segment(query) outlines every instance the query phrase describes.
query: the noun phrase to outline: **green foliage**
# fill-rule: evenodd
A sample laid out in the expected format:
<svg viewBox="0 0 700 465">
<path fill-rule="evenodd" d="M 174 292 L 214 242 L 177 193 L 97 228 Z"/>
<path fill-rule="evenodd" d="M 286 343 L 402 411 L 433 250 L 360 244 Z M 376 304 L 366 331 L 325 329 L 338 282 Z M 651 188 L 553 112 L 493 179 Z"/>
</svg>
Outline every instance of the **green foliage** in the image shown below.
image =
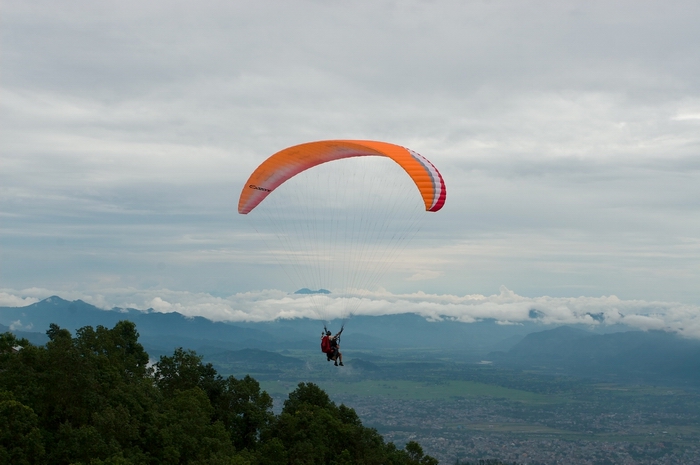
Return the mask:
<svg viewBox="0 0 700 465">
<path fill-rule="evenodd" d="M 155 382 L 162 392 L 167 395 L 171 395 L 178 390 L 183 391 L 197 387 L 201 388 L 211 395 L 212 392 L 216 390 L 218 380 L 216 371 L 211 364 L 202 365 L 202 357 L 191 350 L 184 350 L 178 347 L 172 357 L 162 356 L 156 365 Z"/>
<path fill-rule="evenodd" d="M 437 465 L 438 461 L 432 457 L 424 455 L 422 448 L 416 441 L 411 441 L 407 443 L 405 448 L 406 452 L 409 456 L 411 463 L 423 465 Z"/>
<path fill-rule="evenodd" d="M 38 425 L 38 417 L 30 408 L 13 399 L 12 393 L 0 390 L 0 463 L 23 465 L 36 464 L 42 463 L 45 453 L 41 435 Z"/>
<path fill-rule="evenodd" d="M 201 389 L 206 395 L 213 409 L 213 419 L 222 423 L 232 436 L 234 445 L 238 449 L 255 449 L 261 432 L 272 420 L 272 399 L 265 391 L 261 392 L 259 383 L 248 375 L 240 380 L 233 377 L 225 379 L 218 375 L 211 364 L 203 365 L 201 357 L 193 351 L 177 348 L 172 357 L 163 356 L 157 364 L 154 379 L 161 392 L 167 396 L 172 396 L 179 392 L 195 388 Z"/>
<path fill-rule="evenodd" d="M 395 463 L 402 464 L 424 463 L 430 465 L 438 463 L 432 457 L 425 456 L 426 461 L 413 461 L 408 453 L 398 450 L 391 444 L 385 444 L 381 436 L 374 430 L 363 426 L 354 410 L 344 405 L 338 406 L 332 402 L 326 393 L 313 383 L 300 383 L 295 391 L 290 393 L 282 412 L 265 432 L 266 439 L 273 440 L 277 439 L 286 452 L 288 463 L 309 464 L 348 464 L 352 463 L 373 464 Z M 424 458 L 421 449 L 419 460 Z M 263 459 L 270 460 L 271 456 Z"/>
<path fill-rule="evenodd" d="M 274 419 L 272 412 L 273 399 L 265 392 L 260 390 L 260 384 L 248 375 L 239 380 L 231 376 L 222 383 L 222 388 L 218 395 L 211 400 L 215 410 L 215 418 L 223 423 L 231 434 L 236 449 L 255 449 L 258 445 L 262 432 L 269 427 Z"/>
<path fill-rule="evenodd" d="M 185 391 L 178 391 L 171 397 L 165 399 L 156 422 L 157 427 L 152 438 L 157 447 L 151 452 L 159 458 L 161 463 L 179 464 L 198 463 L 210 463 L 216 459 L 220 460 L 234 455 L 234 448 L 229 435 L 221 421 L 212 422 L 213 408 L 204 391 L 197 387 Z"/>
<path fill-rule="evenodd" d="M 328 408 L 334 405 L 327 394 L 314 383 L 299 383 L 297 389 L 289 394 L 288 398 L 284 403 L 283 413 L 288 413 L 292 414 L 305 406 L 315 406 L 324 409 Z"/>
<path fill-rule="evenodd" d="M 406 450 L 397 449 L 392 443 L 386 444 L 376 431 L 363 426 L 354 410 L 344 405 L 336 406 L 326 393 L 313 383 L 302 383 L 290 394 L 279 417 L 272 414 L 272 399 L 253 378 L 223 378 L 195 352 L 178 348 L 171 357 L 163 357 L 150 369 L 148 355 L 138 341 L 139 336 L 133 323 L 121 320 L 111 329 L 100 326 L 80 328 L 74 336 L 53 323 L 47 332 L 50 341 L 41 348 L 8 334 L 0 334 L 0 463 L 25 464 L 130 465 L 188 464 L 201 465 L 372 464 L 402 465 L 407 464 L 433 465 L 438 461 L 425 455 L 417 443 L 408 443 Z"/>
</svg>

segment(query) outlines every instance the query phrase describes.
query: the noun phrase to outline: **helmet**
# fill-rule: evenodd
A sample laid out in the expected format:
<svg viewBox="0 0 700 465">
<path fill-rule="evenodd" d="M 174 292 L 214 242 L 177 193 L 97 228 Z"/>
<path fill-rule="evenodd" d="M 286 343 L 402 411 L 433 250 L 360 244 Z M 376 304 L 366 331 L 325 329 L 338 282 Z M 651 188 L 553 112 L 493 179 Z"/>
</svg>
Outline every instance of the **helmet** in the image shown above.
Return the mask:
<svg viewBox="0 0 700 465">
<path fill-rule="evenodd" d="M 331 336 L 332 333 L 330 333 L 332 332 L 327 330 L 326 334 L 327 336 Z"/>
</svg>

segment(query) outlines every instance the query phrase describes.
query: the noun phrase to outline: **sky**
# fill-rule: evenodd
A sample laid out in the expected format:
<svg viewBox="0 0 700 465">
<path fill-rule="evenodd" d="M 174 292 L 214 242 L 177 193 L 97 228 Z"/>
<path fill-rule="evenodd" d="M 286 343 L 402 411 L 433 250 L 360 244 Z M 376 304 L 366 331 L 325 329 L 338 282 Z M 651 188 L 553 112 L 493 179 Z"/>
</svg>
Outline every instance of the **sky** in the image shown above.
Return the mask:
<svg viewBox="0 0 700 465">
<path fill-rule="evenodd" d="M 543 323 L 600 323 L 591 314 L 638 329 L 665 329 L 700 338 L 700 47 L 700 3 L 692 1 L 306 1 L 167 2 L 5 1 L 0 8 L 0 305 L 26 305 L 51 295 L 84 300 L 104 308 L 120 306 L 205 316 L 217 320 L 263 320 L 279 317 L 314 316 L 307 298 L 290 295 L 295 289 L 243 216 L 236 213 L 238 195 L 250 172 L 269 155 L 290 145 L 322 139 L 379 139 L 411 148 L 431 160 L 444 176 L 448 194 L 445 208 L 433 215 L 360 305 L 359 313 L 380 314 L 412 311 L 430 318 L 451 317 L 467 322 L 486 317 L 517 325 L 537 309 Z"/>
</svg>

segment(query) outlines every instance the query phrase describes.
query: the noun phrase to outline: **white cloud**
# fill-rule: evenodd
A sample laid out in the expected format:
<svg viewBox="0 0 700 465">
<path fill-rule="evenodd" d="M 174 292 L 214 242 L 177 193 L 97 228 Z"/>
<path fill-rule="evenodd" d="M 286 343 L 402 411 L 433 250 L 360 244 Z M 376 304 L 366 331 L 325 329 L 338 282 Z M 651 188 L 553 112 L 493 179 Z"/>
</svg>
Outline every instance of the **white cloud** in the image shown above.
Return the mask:
<svg viewBox="0 0 700 465">
<path fill-rule="evenodd" d="M 39 299 L 31 296 L 20 297 L 16 295 L 5 292 L 0 292 L 0 306 L 11 307 L 21 307 L 26 306 L 39 301 Z"/>
<path fill-rule="evenodd" d="M 680 114 L 672 118 L 673 120 L 678 121 L 699 120 L 700 120 L 700 113 L 688 113 L 684 114 Z"/>
<path fill-rule="evenodd" d="M 12 321 L 9 327 L 11 331 L 20 331 L 24 330 L 29 331 L 33 328 L 33 324 L 23 325 L 20 320 Z"/>
<path fill-rule="evenodd" d="M 161 297 L 156 297 L 150 301 L 150 308 L 153 308 L 155 311 L 163 313 L 169 313 L 175 311 L 172 304 L 163 300 Z"/>
<path fill-rule="evenodd" d="M 443 271 L 431 270 L 421 270 L 406 278 L 407 281 L 423 281 L 427 280 L 436 279 L 443 275 Z"/>
<path fill-rule="evenodd" d="M 356 308 L 355 315 L 383 315 L 414 313 L 431 320 L 451 319 L 467 323 L 493 318 L 501 324 L 517 324 L 535 319 L 545 325 L 579 324 L 592 325 L 626 325 L 631 329 L 673 331 L 690 338 L 700 338 L 700 306 L 673 302 L 622 300 L 615 296 L 587 297 L 524 297 L 501 285 L 499 293 L 491 295 L 472 294 L 468 295 L 432 294 L 421 292 L 396 294 L 383 290 L 363 292 L 364 296 L 353 300 L 349 307 Z M 217 321 L 266 321 L 295 318 L 327 319 L 347 317 L 347 301 L 332 295 L 296 295 L 274 290 L 237 293 L 227 297 L 217 297 L 209 294 L 161 289 L 148 290 L 124 289 L 112 289 L 97 297 L 83 295 L 81 300 L 106 308 L 118 307 L 145 310 L 150 308 L 159 312 L 177 312 L 190 317 L 201 316 Z M 23 302 L 23 293 L 7 291 L 19 302 Z M 43 290 L 47 296 L 57 292 Z"/>
</svg>

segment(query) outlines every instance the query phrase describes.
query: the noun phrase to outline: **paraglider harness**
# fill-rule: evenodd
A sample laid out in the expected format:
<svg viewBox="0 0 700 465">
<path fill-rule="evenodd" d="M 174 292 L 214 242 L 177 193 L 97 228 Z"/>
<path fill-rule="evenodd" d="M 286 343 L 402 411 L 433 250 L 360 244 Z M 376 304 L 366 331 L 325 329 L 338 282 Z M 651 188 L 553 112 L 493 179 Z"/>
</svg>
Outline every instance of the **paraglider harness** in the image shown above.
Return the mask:
<svg viewBox="0 0 700 465">
<path fill-rule="evenodd" d="M 341 326 L 341 330 L 337 333 L 333 339 L 328 335 L 329 331 L 327 329 L 324 324 L 324 329 L 323 336 L 321 342 L 321 351 L 327 355 L 327 359 L 330 360 L 334 355 L 338 353 L 338 348 L 340 341 L 340 336 L 344 330 L 344 326 L 345 325 Z"/>
</svg>

